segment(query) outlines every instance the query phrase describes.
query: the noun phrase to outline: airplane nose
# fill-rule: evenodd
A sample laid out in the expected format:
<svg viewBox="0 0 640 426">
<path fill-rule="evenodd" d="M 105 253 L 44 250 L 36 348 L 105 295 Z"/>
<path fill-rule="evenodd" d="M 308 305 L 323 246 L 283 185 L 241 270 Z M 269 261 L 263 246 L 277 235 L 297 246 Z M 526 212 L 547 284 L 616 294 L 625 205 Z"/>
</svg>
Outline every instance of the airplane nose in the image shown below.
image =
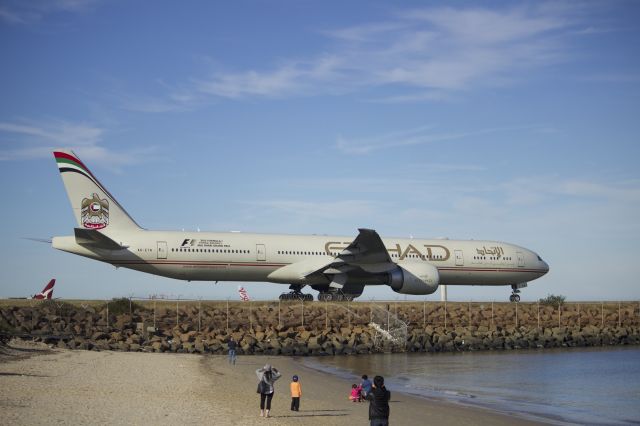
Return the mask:
<svg viewBox="0 0 640 426">
<path fill-rule="evenodd" d="M 546 263 L 548 262 L 542 261 L 544 272 L 545 274 L 549 272 L 549 265 Z"/>
</svg>

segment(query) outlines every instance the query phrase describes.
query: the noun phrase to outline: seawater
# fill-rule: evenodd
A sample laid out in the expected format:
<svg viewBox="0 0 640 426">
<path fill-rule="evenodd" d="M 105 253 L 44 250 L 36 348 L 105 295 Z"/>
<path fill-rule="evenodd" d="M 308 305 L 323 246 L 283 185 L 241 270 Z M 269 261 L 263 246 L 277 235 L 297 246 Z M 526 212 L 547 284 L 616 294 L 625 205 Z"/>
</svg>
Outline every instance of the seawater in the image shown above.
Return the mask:
<svg viewBox="0 0 640 426">
<path fill-rule="evenodd" d="M 303 361 L 310 367 L 330 372 L 358 383 L 362 374 L 370 376 L 383 375 L 388 390 L 412 394 L 427 398 L 443 399 L 462 404 L 478 406 L 557 424 L 640 424 L 640 346 L 585 349 L 563 349 L 495 352 L 431 353 L 386 354 L 308 358 Z"/>
</svg>

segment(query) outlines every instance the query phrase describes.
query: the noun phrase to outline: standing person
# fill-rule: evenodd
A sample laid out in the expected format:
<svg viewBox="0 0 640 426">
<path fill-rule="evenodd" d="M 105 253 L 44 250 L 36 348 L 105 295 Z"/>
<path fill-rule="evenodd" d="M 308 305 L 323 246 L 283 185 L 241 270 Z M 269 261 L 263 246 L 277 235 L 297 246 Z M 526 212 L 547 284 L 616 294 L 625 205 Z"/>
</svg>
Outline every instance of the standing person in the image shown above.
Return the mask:
<svg viewBox="0 0 640 426">
<path fill-rule="evenodd" d="M 300 399 L 302 394 L 301 389 L 301 385 L 298 376 L 294 375 L 292 379 L 292 383 L 290 385 L 292 399 L 291 404 L 291 411 L 299 411 Z"/>
<path fill-rule="evenodd" d="M 228 355 L 229 363 L 235 365 L 236 361 L 236 353 L 237 343 L 234 339 L 232 335 L 229 339 L 228 346 Z"/>
<path fill-rule="evenodd" d="M 260 410 L 261 408 L 260 417 L 268 417 L 271 409 L 271 401 L 274 394 L 274 384 L 276 380 L 280 378 L 281 375 L 276 368 L 272 368 L 271 364 L 266 364 L 263 368 L 257 369 L 256 373 L 259 380 L 258 387 L 258 393 L 260 393 Z"/>
<path fill-rule="evenodd" d="M 373 386 L 371 390 L 367 395 L 366 399 L 370 401 L 369 414 L 370 426 L 389 426 L 389 417 L 390 411 L 389 407 L 390 393 L 384 386 L 384 378 L 381 376 L 375 376 L 373 382 Z"/>
<path fill-rule="evenodd" d="M 372 384 L 371 380 L 369 380 L 367 375 L 365 374 L 361 376 L 362 378 L 361 384 L 362 390 L 362 397 L 366 399 L 367 394 L 372 391 L 371 390 L 372 388 Z"/>
</svg>

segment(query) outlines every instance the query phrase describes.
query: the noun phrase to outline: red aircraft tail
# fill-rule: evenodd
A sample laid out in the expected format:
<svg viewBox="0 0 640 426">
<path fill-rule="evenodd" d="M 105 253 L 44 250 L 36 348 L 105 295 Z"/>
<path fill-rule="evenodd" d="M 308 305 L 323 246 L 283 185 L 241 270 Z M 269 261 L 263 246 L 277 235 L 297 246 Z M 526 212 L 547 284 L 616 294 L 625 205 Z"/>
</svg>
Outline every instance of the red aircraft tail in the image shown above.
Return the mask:
<svg viewBox="0 0 640 426">
<path fill-rule="evenodd" d="M 51 279 L 49 282 L 41 292 L 33 296 L 33 299 L 52 299 L 53 292 L 53 288 L 55 284 L 55 279 Z"/>
</svg>

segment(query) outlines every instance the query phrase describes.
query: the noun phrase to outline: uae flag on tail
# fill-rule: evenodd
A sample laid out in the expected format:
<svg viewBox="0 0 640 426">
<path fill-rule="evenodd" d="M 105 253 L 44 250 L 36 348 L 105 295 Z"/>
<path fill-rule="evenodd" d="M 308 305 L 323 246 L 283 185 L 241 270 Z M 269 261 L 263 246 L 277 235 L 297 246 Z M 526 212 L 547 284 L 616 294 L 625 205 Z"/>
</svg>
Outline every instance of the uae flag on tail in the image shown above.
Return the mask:
<svg viewBox="0 0 640 426">
<path fill-rule="evenodd" d="M 243 288 L 245 287 L 239 286 L 238 288 L 238 292 L 241 300 L 244 301 L 249 301 L 249 298 L 246 289 Z"/>
</svg>

